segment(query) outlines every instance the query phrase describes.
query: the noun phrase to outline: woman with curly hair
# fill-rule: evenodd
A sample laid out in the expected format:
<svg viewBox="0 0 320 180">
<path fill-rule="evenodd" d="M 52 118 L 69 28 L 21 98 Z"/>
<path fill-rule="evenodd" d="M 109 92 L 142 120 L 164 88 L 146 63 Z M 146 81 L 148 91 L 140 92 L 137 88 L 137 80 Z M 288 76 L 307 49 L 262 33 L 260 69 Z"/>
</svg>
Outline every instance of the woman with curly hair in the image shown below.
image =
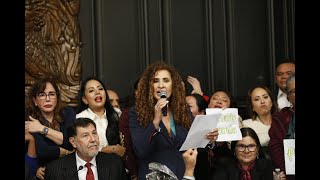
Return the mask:
<svg viewBox="0 0 320 180">
<path fill-rule="evenodd" d="M 134 150 L 139 159 L 139 166 L 138 179 L 145 179 L 147 174 L 150 172 L 148 165 L 152 162 L 157 162 L 165 165 L 180 179 L 182 179 L 185 169 L 185 165 L 182 156 L 182 152 L 178 152 L 186 138 L 189 129 L 191 125 L 191 119 L 185 99 L 185 88 L 181 77 L 177 71 L 172 67 L 161 61 L 157 61 L 149 65 L 140 78 L 135 96 L 136 97 L 135 106 L 129 110 L 129 124 Z M 217 138 L 218 132 L 216 128 L 213 132 L 208 132 L 207 138 L 212 142 Z M 166 110 L 167 114 L 163 113 L 163 109 Z M 165 94 L 165 98 L 161 97 Z"/>
</svg>

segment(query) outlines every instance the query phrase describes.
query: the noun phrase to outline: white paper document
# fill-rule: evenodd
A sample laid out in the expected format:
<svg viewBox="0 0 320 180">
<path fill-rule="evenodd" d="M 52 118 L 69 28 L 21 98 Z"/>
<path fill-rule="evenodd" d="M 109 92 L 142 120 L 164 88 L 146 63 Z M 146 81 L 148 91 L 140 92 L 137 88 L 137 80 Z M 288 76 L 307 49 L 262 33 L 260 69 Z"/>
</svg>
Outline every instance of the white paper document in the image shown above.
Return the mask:
<svg viewBox="0 0 320 180">
<path fill-rule="evenodd" d="M 295 139 L 284 139 L 284 150 L 285 164 L 286 174 L 291 175 L 295 175 Z"/>
<path fill-rule="evenodd" d="M 228 108 L 224 109 L 220 108 L 206 108 L 206 113 L 207 115 L 214 114 L 220 114 L 217 126 L 219 134 L 218 137 L 217 142 L 226 141 L 231 141 L 240 140 L 242 139 L 242 135 L 239 126 L 239 122 L 238 117 L 239 119 L 238 113 L 238 109 L 236 108 Z"/>
<path fill-rule="evenodd" d="M 221 115 L 222 114 L 215 113 L 217 114 L 205 115 L 197 115 L 194 120 L 189 131 L 185 141 L 181 147 L 180 150 L 181 151 L 187 150 L 191 148 L 204 148 L 209 142 L 210 141 L 206 138 L 206 134 L 207 134 L 217 127 L 218 120 Z"/>
</svg>

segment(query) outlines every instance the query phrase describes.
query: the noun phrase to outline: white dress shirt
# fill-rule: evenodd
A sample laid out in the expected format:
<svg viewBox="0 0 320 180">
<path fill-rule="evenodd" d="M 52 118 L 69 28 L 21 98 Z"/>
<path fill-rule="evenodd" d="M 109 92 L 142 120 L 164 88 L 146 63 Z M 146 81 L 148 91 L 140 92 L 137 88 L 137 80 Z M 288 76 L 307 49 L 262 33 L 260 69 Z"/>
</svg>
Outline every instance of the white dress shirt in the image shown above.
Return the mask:
<svg viewBox="0 0 320 180">
<path fill-rule="evenodd" d="M 85 165 L 87 162 L 83 160 L 79 157 L 77 153 L 76 154 L 76 161 L 78 173 L 78 176 L 79 180 L 86 180 L 86 175 L 88 170 L 86 166 Z M 91 169 L 92 169 L 94 175 L 94 179 L 97 180 L 98 180 L 98 176 L 96 160 L 96 156 L 95 155 L 91 161 L 90 160 L 91 165 Z M 82 165 L 83 169 L 79 170 L 80 165 L 81 167 Z"/>
<path fill-rule="evenodd" d="M 288 101 L 287 96 L 283 91 L 280 90 L 282 89 L 279 89 L 277 97 L 277 101 L 279 110 L 280 110 L 285 107 L 290 107 L 293 105 Z"/>
<path fill-rule="evenodd" d="M 106 110 L 101 118 L 96 114 L 89 108 L 85 109 L 87 110 L 84 110 L 76 115 L 76 118 L 82 117 L 83 118 L 89 118 L 93 120 L 96 124 L 96 127 L 99 138 L 100 143 L 99 150 L 100 152 L 103 147 L 108 146 L 108 142 L 106 136 L 106 131 L 108 124 L 108 120 L 106 116 Z"/>
</svg>

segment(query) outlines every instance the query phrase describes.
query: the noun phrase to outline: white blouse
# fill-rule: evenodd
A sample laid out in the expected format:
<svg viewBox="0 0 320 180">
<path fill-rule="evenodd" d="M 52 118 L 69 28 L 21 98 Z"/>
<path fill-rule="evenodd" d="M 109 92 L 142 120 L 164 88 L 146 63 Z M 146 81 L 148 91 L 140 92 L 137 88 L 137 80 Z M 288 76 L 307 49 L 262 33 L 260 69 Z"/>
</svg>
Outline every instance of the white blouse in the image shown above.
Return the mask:
<svg viewBox="0 0 320 180">
<path fill-rule="evenodd" d="M 272 125 L 266 125 L 262 123 L 258 117 L 254 120 L 250 119 L 247 119 L 242 121 L 243 127 L 249 127 L 253 129 L 256 133 L 259 139 L 260 143 L 262 147 L 267 147 L 269 143 L 270 139 L 268 132 L 271 126 Z"/>
</svg>

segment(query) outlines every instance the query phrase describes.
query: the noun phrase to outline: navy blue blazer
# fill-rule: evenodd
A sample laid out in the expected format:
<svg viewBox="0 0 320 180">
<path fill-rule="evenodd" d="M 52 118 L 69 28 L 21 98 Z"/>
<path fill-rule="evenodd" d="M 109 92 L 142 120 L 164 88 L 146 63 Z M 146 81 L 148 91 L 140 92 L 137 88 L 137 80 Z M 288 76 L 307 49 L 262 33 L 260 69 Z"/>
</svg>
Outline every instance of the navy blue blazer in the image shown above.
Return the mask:
<svg viewBox="0 0 320 180">
<path fill-rule="evenodd" d="M 139 125 L 136 112 L 133 106 L 129 111 L 129 123 L 130 131 L 132 139 L 133 149 L 139 159 L 139 165 L 138 180 L 145 179 L 145 175 L 151 172 L 148 167 L 149 163 L 153 162 L 157 162 L 165 165 L 179 178 L 177 179 L 182 179 L 183 175 L 185 171 L 185 165 L 182 156 L 182 152 L 178 152 L 180 148 L 184 142 L 187 136 L 188 130 L 179 125 L 175 124 L 176 134 L 174 138 L 170 137 L 162 121 L 160 123 L 161 132 L 157 132 L 152 122 L 145 128 Z"/>
<path fill-rule="evenodd" d="M 58 145 L 54 142 L 43 135 L 39 133 L 32 133 L 34 137 L 36 145 L 36 148 L 37 156 L 39 160 L 40 166 L 44 166 L 49 162 L 58 158 L 59 158 L 60 154 L 60 150 L 59 148 L 60 146 L 64 148 L 69 150 L 73 150 L 73 148 L 70 142 L 69 143 L 69 138 L 67 132 L 68 127 L 72 125 L 76 117 L 76 115 L 72 107 L 67 107 L 63 109 L 62 114 L 64 120 L 60 125 L 60 130 L 62 133 L 64 138 L 63 139 L 63 144 L 59 145 Z"/>
<path fill-rule="evenodd" d="M 78 180 L 78 173 L 77 169 L 76 162 L 75 152 L 55 160 L 47 164 L 45 171 L 45 175 L 44 180 Z M 110 180 L 108 179 L 117 180 L 126 180 L 126 175 L 124 165 L 121 157 L 114 154 L 110 154 L 99 152 L 96 158 L 98 177 L 99 180 Z"/>
</svg>

